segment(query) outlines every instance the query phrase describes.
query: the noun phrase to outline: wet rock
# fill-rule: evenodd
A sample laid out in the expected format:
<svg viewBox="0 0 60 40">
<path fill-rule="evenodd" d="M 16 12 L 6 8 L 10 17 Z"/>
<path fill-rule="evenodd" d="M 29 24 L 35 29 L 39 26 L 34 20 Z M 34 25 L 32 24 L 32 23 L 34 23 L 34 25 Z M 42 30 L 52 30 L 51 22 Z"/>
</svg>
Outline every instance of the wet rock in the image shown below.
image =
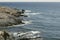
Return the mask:
<svg viewBox="0 0 60 40">
<path fill-rule="evenodd" d="M 22 9 L 22 13 L 26 12 L 24 11 L 26 10 Z"/>
</svg>

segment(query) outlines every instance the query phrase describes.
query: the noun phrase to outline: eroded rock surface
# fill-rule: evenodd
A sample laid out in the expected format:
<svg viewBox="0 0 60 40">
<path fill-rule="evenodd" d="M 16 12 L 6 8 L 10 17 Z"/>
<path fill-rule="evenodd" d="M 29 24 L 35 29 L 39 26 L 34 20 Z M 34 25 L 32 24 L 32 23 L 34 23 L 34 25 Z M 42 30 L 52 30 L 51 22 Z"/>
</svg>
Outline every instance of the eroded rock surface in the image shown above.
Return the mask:
<svg viewBox="0 0 60 40">
<path fill-rule="evenodd" d="M 15 8 L 5 7 L 0 7 L 0 26 L 10 26 L 20 24 L 22 24 L 22 20 L 20 19 L 18 18 L 25 15 L 21 15 L 24 14 L 25 10 L 20 10 Z"/>
</svg>

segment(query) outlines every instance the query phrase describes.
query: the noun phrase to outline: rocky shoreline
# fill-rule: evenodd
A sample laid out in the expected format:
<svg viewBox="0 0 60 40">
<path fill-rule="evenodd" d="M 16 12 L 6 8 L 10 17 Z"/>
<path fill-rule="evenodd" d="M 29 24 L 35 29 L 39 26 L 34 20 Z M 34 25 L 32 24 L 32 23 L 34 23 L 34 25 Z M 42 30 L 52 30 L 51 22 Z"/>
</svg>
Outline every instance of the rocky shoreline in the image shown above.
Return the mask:
<svg viewBox="0 0 60 40">
<path fill-rule="evenodd" d="M 28 16 L 24 14 L 25 10 L 23 9 L 20 10 L 16 8 L 4 7 L 0 7 L 0 27 L 6 27 L 15 25 L 22 24 L 26 24 L 23 22 L 23 18 L 21 20 L 21 17 L 27 17 Z M 40 36 L 40 32 L 39 31 L 35 31 L 23 32 L 10 32 L 3 30 L 5 31 L 0 31 L 0 40 L 43 40 Z"/>
<path fill-rule="evenodd" d="M 23 16 L 26 17 L 28 16 L 24 15 L 25 10 L 24 9 L 20 10 L 16 8 L 4 7 L 0 7 L 0 26 L 1 26 L 5 27 L 6 25 L 6 27 L 9 26 L 20 24 L 24 24 L 20 18 L 18 18 Z"/>
<path fill-rule="evenodd" d="M 13 32 L 15 33 L 4 31 L 0 31 L 0 40 L 43 40 L 42 36 L 41 38 L 40 36 L 40 32 L 39 31 L 35 31 L 23 32 Z"/>
</svg>

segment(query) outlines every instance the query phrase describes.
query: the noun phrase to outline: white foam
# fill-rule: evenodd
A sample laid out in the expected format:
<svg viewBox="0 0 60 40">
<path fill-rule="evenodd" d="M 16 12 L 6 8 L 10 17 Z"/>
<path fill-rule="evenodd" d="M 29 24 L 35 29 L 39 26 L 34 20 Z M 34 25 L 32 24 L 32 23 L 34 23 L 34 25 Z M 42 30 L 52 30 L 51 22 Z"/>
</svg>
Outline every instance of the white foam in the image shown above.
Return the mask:
<svg viewBox="0 0 60 40">
<path fill-rule="evenodd" d="M 32 13 L 32 15 L 37 15 L 41 13 L 39 13 Z"/>
<path fill-rule="evenodd" d="M 30 31 L 34 34 L 41 33 L 39 31 Z"/>
<path fill-rule="evenodd" d="M 24 13 L 27 15 L 37 15 L 41 13 L 39 13 Z"/>
<path fill-rule="evenodd" d="M 30 32 L 26 32 L 20 33 L 22 32 L 17 32 L 13 33 L 13 35 L 16 39 L 23 38 L 34 38 L 41 37 L 40 34 L 42 32 L 36 31 L 28 31 Z"/>
<path fill-rule="evenodd" d="M 25 10 L 25 12 L 31 12 L 31 10 Z"/>
<path fill-rule="evenodd" d="M 31 24 L 32 24 L 32 20 L 28 20 L 30 21 L 23 21 L 24 24 L 21 24 L 9 26 L 6 28 L 13 27 L 17 27 L 26 25 Z M 2 27 L 0 28 L 4 28 L 6 27 Z"/>
<path fill-rule="evenodd" d="M 32 23 L 32 20 L 28 21 L 21 21 L 24 22 L 25 24 L 29 24 Z"/>
<path fill-rule="evenodd" d="M 33 21 L 22 21 L 26 24 L 23 24 L 13 25 L 13 27 L 17 27 L 22 26 L 29 24 L 33 23 L 31 22 Z"/>
</svg>

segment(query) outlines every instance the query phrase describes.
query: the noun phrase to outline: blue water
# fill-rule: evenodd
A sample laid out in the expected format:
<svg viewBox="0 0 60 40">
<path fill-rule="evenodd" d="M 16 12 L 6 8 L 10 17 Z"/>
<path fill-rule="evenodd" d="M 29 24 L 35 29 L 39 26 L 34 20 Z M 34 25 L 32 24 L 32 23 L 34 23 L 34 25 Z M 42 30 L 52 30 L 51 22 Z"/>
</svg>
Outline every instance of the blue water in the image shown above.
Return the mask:
<svg viewBox="0 0 60 40">
<path fill-rule="evenodd" d="M 29 13 L 28 14 L 30 15 L 27 15 L 31 17 L 27 17 L 26 20 L 28 21 L 29 20 L 33 22 L 30 24 L 29 24 L 22 26 L 14 27 L 8 28 L 0 28 L 1 30 L 4 29 L 3 30 L 16 31 L 34 31 L 32 30 L 40 31 L 42 33 L 41 36 L 41 37 L 45 38 L 42 40 L 60 40 L 60 3 L 58 2 L 59 3 L 55 2 L 42 2 L 36 3 L 38 2 L 31 3 L 33 2 L 28 3 L 30 2 L 14 2 L 10 3 L 10 2 L 5 3 L 7 2 L 2 2 L 1 1 L 0 6 L 7 6 L 20 9 L 31 10 L 33 12 Z"/>
</svg>

